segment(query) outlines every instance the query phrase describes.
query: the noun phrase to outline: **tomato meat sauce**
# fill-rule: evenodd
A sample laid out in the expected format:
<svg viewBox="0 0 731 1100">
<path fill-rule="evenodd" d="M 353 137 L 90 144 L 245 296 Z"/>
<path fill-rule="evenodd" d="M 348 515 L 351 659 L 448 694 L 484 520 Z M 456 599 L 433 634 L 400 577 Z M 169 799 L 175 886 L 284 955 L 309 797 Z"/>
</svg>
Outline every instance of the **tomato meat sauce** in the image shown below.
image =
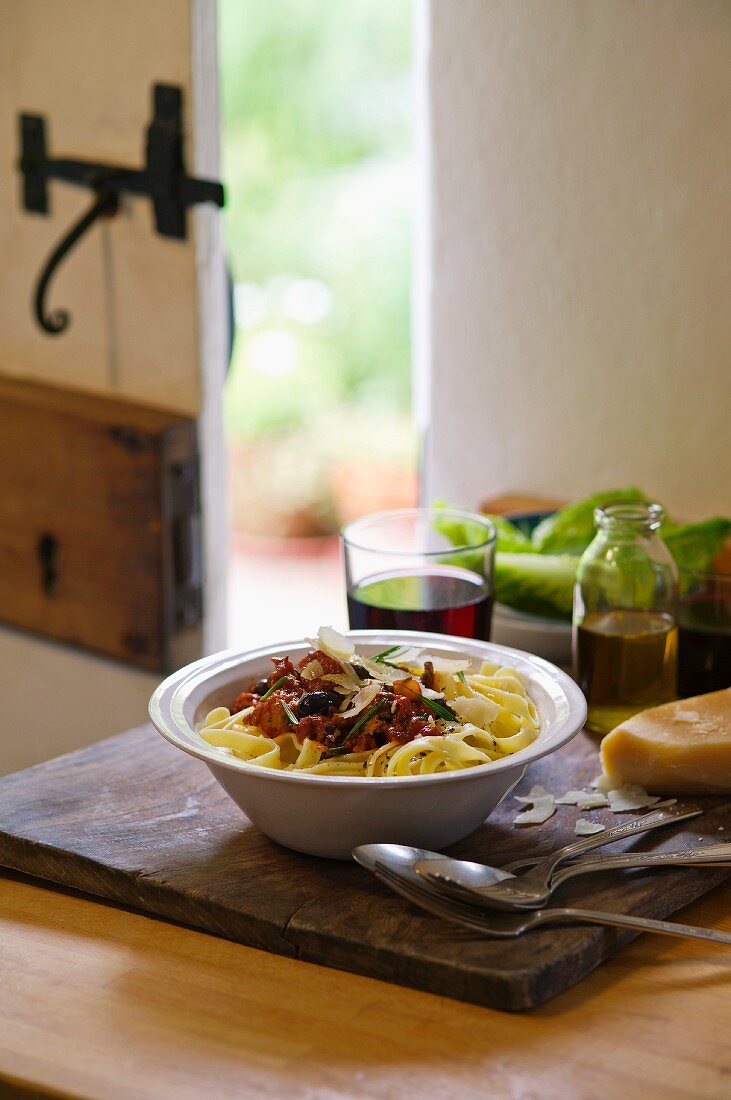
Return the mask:
<svg viewBox="0 0 731 1100">
<path fill-rule="evenodd" d="M 375 697 L 357 714 L 345 718 L 340 710 L 347 709 L 356 687 L 349 695 L 337 690 L 338 683 L 345 687 L 349 673 L 338 660 L 319 650 L 314 650 L 301 659 L 296 668 L 288 658 L 274 659 L 272 671 L 237 696 L 233 704 L 233 713 L 252 707 L 246 721 L 256 726 L 267 736 L 274 738 L 290 731 L 301 745 L 306 738 L 321 745 L 331 754 L 370 752 L 388 743 L 406 743 L 418 737 L 438 735 L 443 732 L 437 725 L 432 712 L 424 702 L 423 688 L 434 688 L 434 671 L 428 661 L 420 678 L 405 673 L 392 684 L 382 683 Z M 366 677 L 361 686 L 371 681 Z M 357 673 L 350 671 L 351 680 Z"/>
</svg>

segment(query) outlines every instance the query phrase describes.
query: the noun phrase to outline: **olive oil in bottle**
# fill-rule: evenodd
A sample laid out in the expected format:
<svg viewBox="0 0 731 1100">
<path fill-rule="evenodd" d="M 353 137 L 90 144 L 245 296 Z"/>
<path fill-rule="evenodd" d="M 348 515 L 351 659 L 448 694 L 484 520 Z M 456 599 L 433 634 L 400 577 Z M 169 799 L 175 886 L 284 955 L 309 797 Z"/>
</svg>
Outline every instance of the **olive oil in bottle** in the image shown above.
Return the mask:
<svg viewBox="0 0 731 1100">
<path fill-rule="evenodd" d="M 588 725 L 594 730 L 606 732 L 639 710 L 675 699 L 678 633 L 674 618 L 667 613 L 641 610 L 614 610 L 588 614 L 578 628 L 577 649 L 577 677 L 588 703 Z"/>
<path fill-rule="evenodd" d="M 623 503 L 595 509 L 597 534 L 579 562 L 574 597 L 573 628 L 574 674 L 586 697 L 588 706 L 587 728 L 603 734 L 638 711 L 676 698 L 678 647 L 677 614 L 677 570 L 671 556 L 659 535 L 663 511 L 657 504 Z"/>
</svg>

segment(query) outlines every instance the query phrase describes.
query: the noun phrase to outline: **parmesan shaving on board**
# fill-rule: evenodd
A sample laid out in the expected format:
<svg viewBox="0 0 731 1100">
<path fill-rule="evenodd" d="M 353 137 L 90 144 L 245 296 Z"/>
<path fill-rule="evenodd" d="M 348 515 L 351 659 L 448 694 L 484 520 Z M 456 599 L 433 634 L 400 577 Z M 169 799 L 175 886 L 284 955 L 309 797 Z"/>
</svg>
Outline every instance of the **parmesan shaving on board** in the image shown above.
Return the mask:
<svg viewBox="0 0 731 1100">
<path fill-rule="evenodd" d="M 579 799 L 586 793 L 579 790 L 568 790 L 564 795 L 556 797 L 556 803 L 559 805 L 578 805 Z"/>
<path fill-rule="evenodd" d="M 605 831 L 605 825 L 580 818 L 575 822 L 574 832 L 576 836 L 590 836 Z"/>
<path fill-rule="evenodd" d="M 660 801 L 660 796 L 650 795 L 641 787 L 636 785 L 626 785 L 619 788 L 609 790 L 608 797 L 611 810 L 615 813 L 629 812 L 635 810 L 648 808 Z"/>
<path fill-rule="evenodd" d="M 576 803 L 579 810 L 589 810 L 603 808 L 609 807 L 609 801 L 603 794 L 596 792 L 587 792 Z"/>
<path fill-rule="evenodd" d="M 653 807 L 659 808 L 675 803 L 675 799 L 661 801 L 659 796 L 651 795 L 638 785 L 626 785 L 620 788 L 610 789 L 605 776 L 598 776 L 592 782 L 592 788 L 607 786 L 606 795 L 601 789 L 589 791 L 576 789 L 570 789 L 562 795 L 555 797 L 539 785 L 535 785 L 527 796 L 514 796 L 516 801 L 531 805 L 531 809 L 520 814 L 513 820 L 515 825 L 541 824 L 553 814 L 557 805 L 576 806 L 579 811 L 608 808 L 612 813 L 623 813 Z M 576 835 L 590 835 L 604 830 L 605 826 L 590 822 L 586 819 L 579 819 L 576 824 L 576 829 L 581 824 L 582 828 L 591 828 L 589 832 Z"/>
<path fill-rule="evenodd" d="M 514 800 L 524 804 L 532 804 L 538 799 L 546 796 L 550 793 L 541 785 L 534 785 L 530 790 L 527 796 L 514 795 Z"/>
<path fill-rule="evenodd" d="M 588 810 L 592 809 L 605 808 L 609 806 L 609 802 L 605 795 L 599 792 L 590 792 L 579 790 L 569 790 L 562 796 L 556 798 L 556 805 L 575 805 L 581 810 Z"/>
<path fill-rule="evenodd" d="M 552 816 L 555 811 L 555 798 L 540 785 L 536 785 L 531 790 L 528 796 L 515 796 L 515 800 L 522 803 L 530 804 L 530 808 L 517 814 L 512 823 L 517 826 L 542 824 Z"/>
</svg>

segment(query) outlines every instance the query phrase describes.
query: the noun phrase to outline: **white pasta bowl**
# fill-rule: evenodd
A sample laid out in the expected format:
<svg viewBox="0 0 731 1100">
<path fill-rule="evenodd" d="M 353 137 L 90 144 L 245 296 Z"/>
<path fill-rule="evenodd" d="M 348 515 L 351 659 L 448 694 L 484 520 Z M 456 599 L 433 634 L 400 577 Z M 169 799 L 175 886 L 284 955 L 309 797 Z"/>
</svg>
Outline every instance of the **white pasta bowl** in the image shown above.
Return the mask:
<svg viewBox="0 0 731 1100">
<path fill-rule="evenodd" d="M 463 839 L 481 824 L 521 778 L 528 764 L 561 748 L 582 728 L 587 714 L 584 696 L 570 677 L 549 662 L 522 651 L 489 643 L 417 631 L 346 631 L 361 654 L 368 655 L 398 644 L 418 645 L 446 657 L 467 656 L 511 666 L 522 674 L 539 713 L 540 731 L 536 741 L 509 757 L 463 770 L 427 775 L 373 778 L 306 774 L 262 767 L 225 754 L 204 742 L 197 732 L 206 714 L 216 706 L 229 706 L 237 694 L 271 669 L 271 659 L 289 656 L 295 664 L 311 647 L 301 639 L 248 652 L 227 651 L 204 658 L 171 675 L 154 691 L 149 708 L 153 725 L 170 743 L 204 762 L 222 787 L 255 826 L 280 845 L 316 856 L 347 859 L 356 845 L 380 842 L 400 843 L 437 850 Z"/>
</svg>

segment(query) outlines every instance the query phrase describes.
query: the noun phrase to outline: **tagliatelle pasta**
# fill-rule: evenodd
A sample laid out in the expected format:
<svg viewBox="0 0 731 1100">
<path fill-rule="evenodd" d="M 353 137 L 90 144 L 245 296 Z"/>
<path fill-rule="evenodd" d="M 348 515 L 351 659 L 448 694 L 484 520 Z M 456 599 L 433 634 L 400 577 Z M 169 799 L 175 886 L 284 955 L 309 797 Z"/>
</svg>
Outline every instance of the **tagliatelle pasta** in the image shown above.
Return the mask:
<svg viewBox="0 0 731 1100">
<path fill-rule="evenodd" d="M 518 670 L 483 661 L 474 671 L 470 659 L 446 659 L 412 647 L 393 647 L 372 658 L 356 654 L 349 640 L 324 627 L 296 669 L 287 658 L 276 662 L 272 673 L 239 695 L 232 708 L 218 707 L 207 714 L 197 733 L 205 742 L 254 766 L 303 773 L 338 776 L 393 777 L 433 774 L 470 768 L 508 757 L 531 744 L 540 733 L 537 709 Z"/>
</svg>

